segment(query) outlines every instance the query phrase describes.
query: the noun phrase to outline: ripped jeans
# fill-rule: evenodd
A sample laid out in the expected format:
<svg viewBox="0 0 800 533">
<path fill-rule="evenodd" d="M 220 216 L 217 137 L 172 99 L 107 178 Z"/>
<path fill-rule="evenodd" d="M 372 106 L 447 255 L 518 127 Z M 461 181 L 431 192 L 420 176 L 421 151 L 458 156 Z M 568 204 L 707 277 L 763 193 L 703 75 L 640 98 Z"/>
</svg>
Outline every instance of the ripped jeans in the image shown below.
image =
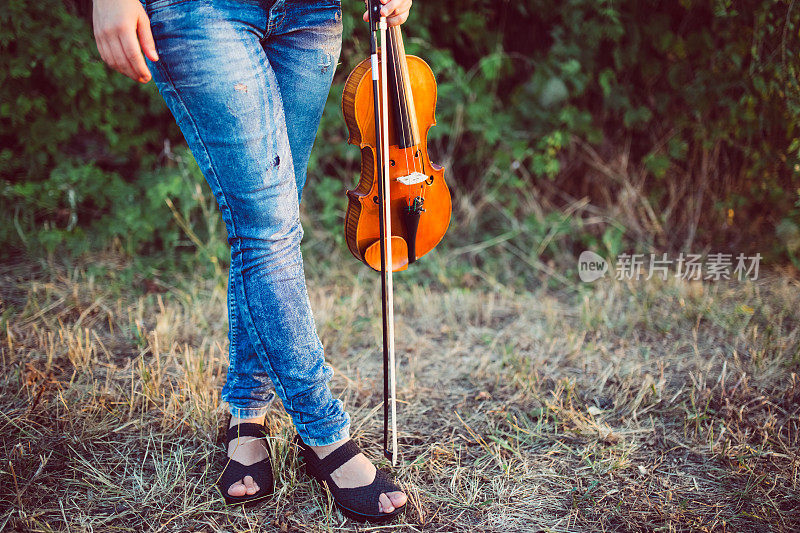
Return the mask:
<svg viewBox="0 0 800 533">
<path fill-rule="evenodd" d="M 155 83 L 176 120 L 217 201 L 227 228 L 231 259 L 228 288 L 229 339 L 229 369 L 221 398 L 228 403 L 232 415 L 243 418 L 263 416 L 272 401 L 274 388 L 304 441 L 311 446 L 328 445 L 349 436 L 349 417 L 340 401 L 332 397 L 328 384 L 333 372 L 324 359 L 323 347 L 317 335 L 306 288 L 300 246 L 303 233 L 299 218 L 299 204 L 306 177 L 306 168 L 341 48 L 341 9 L 340 0 L 141 0 L 150 19 L 160 61 L 148 63 Z"/>
</svg>

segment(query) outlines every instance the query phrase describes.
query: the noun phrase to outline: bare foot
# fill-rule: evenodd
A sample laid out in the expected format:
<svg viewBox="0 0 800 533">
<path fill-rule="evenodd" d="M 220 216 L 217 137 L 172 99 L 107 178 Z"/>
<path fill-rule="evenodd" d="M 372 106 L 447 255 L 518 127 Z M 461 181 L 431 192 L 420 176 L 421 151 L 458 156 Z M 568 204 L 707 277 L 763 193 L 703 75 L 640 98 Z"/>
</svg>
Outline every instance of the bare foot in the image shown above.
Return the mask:
<svg viewBox="0 0 800 533">
<path fill-rule="evenodd" d="M 376 474 L 376 467 L 362 454 L 358 454 L 352 458 L 332 473 L 331 477 L 339 488 L 355 488 L 368 485 L 373 482 Z M 407 500 L 406 494 L 400 490 L 387 493 L 382 493 L 379 498 L 379 511 L 385 513 L 390 513 L 406 504 Z M 315 446 L 311 447 L 321 460 L 348 440 L 344 440 L 325 446 Z"/>
<path fill-rule="evenodd" d="M 232 439 L 228 446 L 228 457 L 239 462 L 246 466 L 252 465 L 264 459 L 269 455 L 262 439 L 253 437 L 246 436 Z M 238 497 L 248 495 L 253 495 L 259 491 L 259 486 L 251 476 L 246 476 L 241 480 L 232 484 L 228 489 L 228 495 Z M 232 417 L 230 423 L 229 427 L 242 423 L 251 423 L 263 425 L 264 417 L 248 419 L 243 419 Z"/>
</svg>

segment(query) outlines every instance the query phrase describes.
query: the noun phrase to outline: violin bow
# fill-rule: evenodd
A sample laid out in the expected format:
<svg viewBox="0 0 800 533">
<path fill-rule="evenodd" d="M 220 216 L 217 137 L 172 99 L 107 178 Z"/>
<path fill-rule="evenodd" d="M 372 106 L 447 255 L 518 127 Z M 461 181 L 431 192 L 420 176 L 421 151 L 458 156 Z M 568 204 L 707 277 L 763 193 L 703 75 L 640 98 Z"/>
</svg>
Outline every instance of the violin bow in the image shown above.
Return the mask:
<svg viewBox="0 0 800 533">
<path fill-rule="evenodd" d="M 383 367 L 384 455 L 391 460 L 392 467 L 396 465 L 397 457 L 396 395 L 394 335 L 392 262 L 389 158 L 387 64 L 386 40 L 387 20 L 380 12 L 381 6 L 380 0 L 368 0 L 368 6 L 370 33 L 370 50 L 375 121 L 376 146 L 379 152 L 376 157 L 377 171 L 380 178 L 378 193 L 380 232 L 382 308 L 383 326 Z M 391 411 L 391 451 L 389 447 L 389 415 Z M 378 36 L 381 44 L 378 51 Z"/>
</svg>

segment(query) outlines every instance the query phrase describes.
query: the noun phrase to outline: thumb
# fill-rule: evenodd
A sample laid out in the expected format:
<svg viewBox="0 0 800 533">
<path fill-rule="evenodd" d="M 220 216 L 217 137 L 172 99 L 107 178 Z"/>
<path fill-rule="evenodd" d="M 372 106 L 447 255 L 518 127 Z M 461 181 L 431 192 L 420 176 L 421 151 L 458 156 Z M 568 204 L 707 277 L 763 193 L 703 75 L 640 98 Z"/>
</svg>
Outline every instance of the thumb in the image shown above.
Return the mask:
<svg viewBox="0 0 800 533">
<path fill-rule="evenodd" d="M 155 61 L 159 60 L 154 40 L 152 33 L 149 19 L 143 11 L 137 22 L 137 32 L 139 39 L 140 45 L 144 53 L 150 60 Z"/>
</svg>

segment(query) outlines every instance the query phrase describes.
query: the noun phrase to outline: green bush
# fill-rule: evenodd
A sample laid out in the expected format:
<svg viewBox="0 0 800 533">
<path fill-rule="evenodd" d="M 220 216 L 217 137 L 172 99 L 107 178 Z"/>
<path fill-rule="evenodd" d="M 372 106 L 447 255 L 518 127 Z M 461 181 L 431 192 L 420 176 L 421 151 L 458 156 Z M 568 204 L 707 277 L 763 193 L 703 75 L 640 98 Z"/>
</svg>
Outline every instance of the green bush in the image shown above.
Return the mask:
<svg viewBox="0 0 800 533">
<path fill-rule="evenodd" d="M 186 181 L 197 183 L 203 178 L 196 172 L 175 170 L 164 140 L 180 136 L 153 84 L 145 88 L 108 69 L 99 59 L 89 25 L 61 2 L 50 0 L 38 2 L 9 1 L 0 12 L 0 103 L 0 145 L 0 237 L 5 254 L 22 247 L 32 253 L 61 249 L 76 253 L 112 245 L 129 254 L 160 248 L 175 248 L 184 236 L 164 199 L 170 197 L 184 209 L 196 205 Z"/>
<path fill-rule="evenodd" d="M 766 249 L 795 258 L 800 176 L 800 34 L 800 6 L 788 0 L 650 2 L 594 0 L 500 2 L 469 0 L 459 3 L 417 2 L 404 29 L 407 49 L 429 61 L 439 81 L 438 125 L 431 130 L 430 146 L 434 159 L 447 165 L 447 177 L 457 201 L 466 198 L 476 211 L 455 220 L 447 242 L 461 246 L 518 227 L 517 248 L 548 257 L 594 245 L 620 250 L 640 246 L 680 248 L 692 245 Z M 152 84 L 142 87 L 107 69 L 99 60 L 88 23 L 59 1 L 9 1 L 0 13 L 0 118 L 0 238 L 4 250 L 80 252 L 112 245 L 129 255 L 166 250 L 202 251 L 210 257 L 224 257 L 224 234 L 202 177 L 185 151 L 164 149 L 182 140 Z M 344 187 L 354 186 L 359 165 L 358 150 L 345 144 L 346 132 L 338 107 L 345 76 L 366 54 L 367 40 L 359 2 L 345 2 L 343 53 L 310 166 L 309 184 L 304 196 L 311 227 L 340 237 Z M 596 211 L 590 213 L 580 199 L 586 197 Z"/>
<path fill-rule="evenodd" d="M 417 14 L 427 24 L 410 27 L 416 50 L 436 64 L 440 85 L 439 115 L 443 124 L 463 124 L 463 131 L 443 130 L 445 135 L 458 134 L 459 143 L 452 159 L 461 167 L 452 169 L 464 188 L 489 187 L 485 192 L 508 211 L 493 220 L 497 227 L 526 216 L 518 204 L 528 190 L 562 208 L 583 197 L 615 214 L 625 210 L 613 205 L 632 181 L 654 212 L 660 235 L 629 233 L 628 238 L 673 249 L 685 246 L 697 229 L 703 245 L 746 248 L 775 244 L 775 228 L 785 216 L 793 217 L 800 175 L 800 57 L 800 5 L 782 0 L 700 2 L 685 0 L 678 3 L 587 0 L 560 2 L 534 0 L 514 3 L 472 2 L 454 11 L 445 3 L 421 2 Z M 619 220 L 630 228 L 646 224 L 641 220 Z M 607 167 L 601 173 L 587 146 Z M 590 232 L 597 238 L 611 226 L 603 225 Z"/>
</svg>

